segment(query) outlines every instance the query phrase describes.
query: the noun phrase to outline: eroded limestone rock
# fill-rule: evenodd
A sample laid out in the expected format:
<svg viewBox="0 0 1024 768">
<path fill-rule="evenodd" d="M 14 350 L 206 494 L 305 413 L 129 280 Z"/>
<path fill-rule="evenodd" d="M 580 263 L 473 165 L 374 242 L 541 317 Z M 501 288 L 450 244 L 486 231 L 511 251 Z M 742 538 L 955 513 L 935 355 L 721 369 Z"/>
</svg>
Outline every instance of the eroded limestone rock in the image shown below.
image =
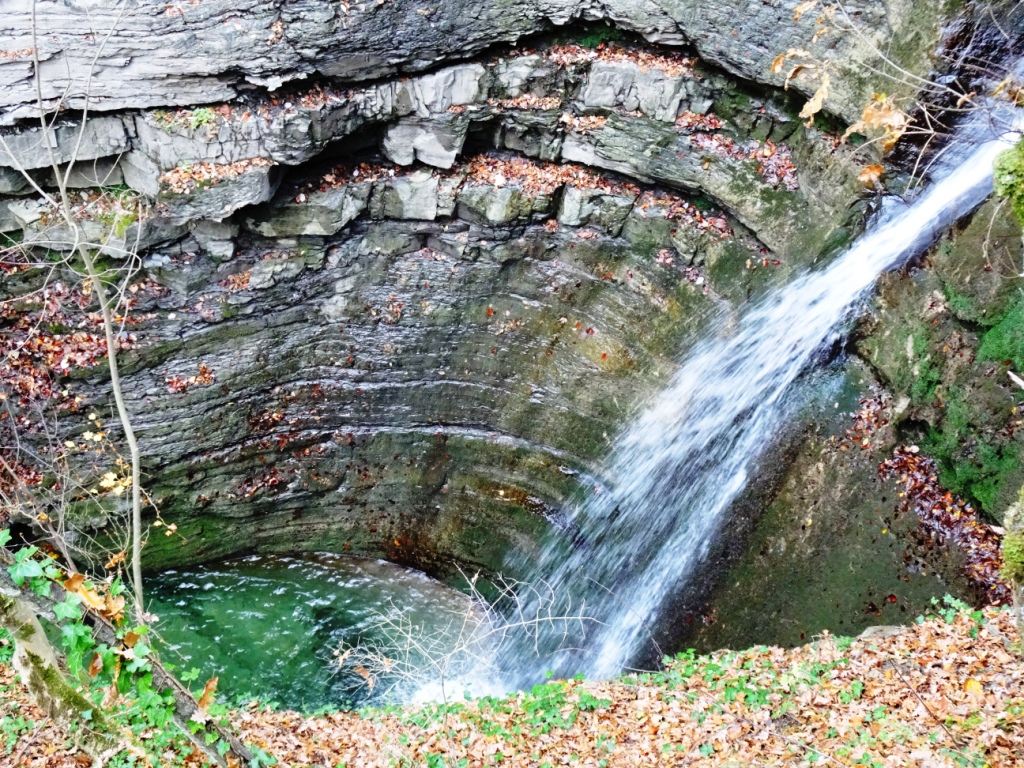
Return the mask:
<svg viewBox="0 0 1024 768">
<path fill-rule="evenodd" d="M 372 182 L 357 182 L 322 192 L 316 191 L 301 194 L 301 201 L 291 197 L 275 200 L 272 205 L 264 207 L 245 219 L 245 226 L 267 237 L 279 237 L 299 235 L 316 235 L 327 236 L 337 233 L 365 209 L 372 189 Z"/>
<path fill-rule="evenodd" d="M 518 0 L 480 3 L 450 2 L 431 7 L 428 13 L 404 0 L 347 9 L 313 0 L 297 0 L 283 8 L 266 0 L 212 0 L 194 5 L 185 1 L 141 7 L 122 19 L 115 8 L 71 4 L 42 4 L 39 14 L 39 40 L 32 42 L 30 13 L 19 0 L 4 0 L 0 13 L 5 22 L 10 55 L 0 59 L 0 90 L 5 121 L 32 115 L 36 97 L 32 69 L 33 47 L 37 45 L 47 107 L 62 98 L 72 110 L 82 107 L 87 92 L 92 109 L 105 110 L 209 103 L 234 98 L 251 83 L 277 90 L 285 83 L 312 76 L 357 80 L 425 70 L 446 59 L 473 56 L 488 47 L 540 31 L 550 24 L 563 25 L 578 17 L 602 18 L 638 32 L 650 41 L 670 45 L 693 43 L 701 57 L 743 78 L 780 85 L 785 73 L 771 73 L 771 61 L 790 48 L 806 48 L 815 57 L 829 61 L 834 75 L 828 108 L 852 121 L 875 90 L 887 90 L 861 75 L 867 65 L 885 69 L 888 60 L 912 72 L 922 71 L 938 40 L 945 10 L 931 0 L 869 0 L 857 6 L 857 33 L 844 33 L 840 25 L 813 42 L 816 14 L 810 12 L 794 22 L 794 2 L 738 4 L 731 0 L 612 0 L 598 10 L 574 0 L 546 0 L 540 3 Z M 67 90 L 67 73 L 93 73 L 87 91 L 84 81 Z M 814 83 L 798 80 L 795 87 L 813 91 Z M 92 61 L 102 44 L 102 54 L 95 68 Z M 108 39 L 105 32 L 120 25 L 121 29 Z M 84 38 L 79 29 L 97 30 Z"/>
<path fill-rule="evenodd" d="M 670 45 L 692 42 L 707 60 L 747 79 L 779 83 L 768 67 L 774 56 L 808 38 L 810 20 L 792 23 L 792 3 L 754 4 L 738 26 L 734 2 L 640 3 L 618 0 L 598 11 L 560 0 L 538 4 L 414 7 L 403 0 L 350 9 L 305 0 L 279 5 L 256 0 L 215 0 L 140 9 L 98 64 L 92 108 L 131 111 L 93 117 L 91 156 L 157 205 L 139 227 L 146 273 L 162 290 L 140 300 L 139 348 L 124 354 L 126 392 L 147 459 L 148 489 L 184 538 L 151 537 L 146 556 L 153 567 L 253 550 L 330 549 L 384 557 L 445 575 L 457 564 L 497 571 L 513 548 L 527 558 L 551 525 L 564 525 L 559 508 L 583 487 L 640 401 L 670 377 L 679 355 L 723 307 L 761 293 L 823 254 L 829 237 L 857 223 L 857 165 L 814 130 L 800 127 L 791 105 L 713 70 L 692 74 L 574 50 L 565 64 L 546 49 L 469 64 L 452 61 L 580 14 L 604 16 Z M 869 1 L 869 40 L 836 35 L 812 50 L 858 62 L 872 60 L 871 37 L 907 32 L 922 2 Z M 463 166 L 470 150 L 503 149 L 545 161 L 588 166 L 541 186 L 528 178 L 482 178 Z M 83 11 L 75 3 L 45 8 L 40 50 L 47 87 L 63 67 L 81 65 L 89 46 L 64 31 Z M 9 123 L 32 113 L 24 56 L 0 57 L 0 112 Z M 830 111 L 850 117 L 875 86 L 837 66 Z M 904 63 L 933 47 L 939 25 L 921 11 L 897 51 Z M 0 200 L 0 225 L 32 232 L 41 215 L 32 196 Z M 794 185 L 770 180 L 753 148 L 792 153 Z M 334 176 L 332 168 L 378 160 L 377 151 L 401 167 L 369 177 Z M 201 364 L 214 373 L 217 383 L 176 391 L 167 381 L 195 374 Z M 102 376 L 83 375 L 82 396 L 99 405 L 109 398 Z M 26 124 L 6 131 L 27 154 L 40 139 Z M 0 195 L 24 192 L 0 157 Z M 71 151 L 71 135 L 63 126 L 52 138 L 59 158 Z M 26 18 L 18 7 L 3 17 L 21 38 Z M 721 126 L 691 121 L 722 106 Z M 579 178 L 594 169 L 609 173 L 591 188 Z"/>
</svg>

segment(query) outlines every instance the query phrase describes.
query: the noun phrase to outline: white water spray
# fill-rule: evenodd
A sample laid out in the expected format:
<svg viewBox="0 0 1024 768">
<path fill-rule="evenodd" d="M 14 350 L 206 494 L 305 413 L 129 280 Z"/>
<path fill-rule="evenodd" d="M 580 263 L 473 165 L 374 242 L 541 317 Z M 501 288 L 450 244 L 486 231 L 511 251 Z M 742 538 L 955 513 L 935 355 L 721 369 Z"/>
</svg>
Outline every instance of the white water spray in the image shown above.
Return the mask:
<svg viewBox="0 0 1024 768">
<path fill-rule="evenodd" d="M 538 567 L 538 576 L 557 590 L 586 599 L 592 616 L 603 623 L 569 657 L 562 653 L 560 666 L 598 678 L 619 674 L 638 653 L 665 600 L 690 576 L 705 556 L 732 503 L 743 490 L 764 448 L 772 445 L 791 412 L 793 382 L 812 364 L 817 352 L 841 337 L 849 314 L 883 271 L 893 268 L 934 241 L 945 227 L 977 207 L 992 191 L 993 160 L 1012 140 L 1005 137 L 978 145 L 910 205 L 881 221 L 827 268 L 806 273 L 749 309 L 734 327 L 693 347 L 666 389 L 619 439 L 607 465 L 612 489 L 590 497 L 573 512 L 578 544 L 567 557 L 563 546 L 553 545 Z M 504 666 L 521 685 L 553 665 L 550 658 L 531 658 L 520 648 Z"/>
</svg>

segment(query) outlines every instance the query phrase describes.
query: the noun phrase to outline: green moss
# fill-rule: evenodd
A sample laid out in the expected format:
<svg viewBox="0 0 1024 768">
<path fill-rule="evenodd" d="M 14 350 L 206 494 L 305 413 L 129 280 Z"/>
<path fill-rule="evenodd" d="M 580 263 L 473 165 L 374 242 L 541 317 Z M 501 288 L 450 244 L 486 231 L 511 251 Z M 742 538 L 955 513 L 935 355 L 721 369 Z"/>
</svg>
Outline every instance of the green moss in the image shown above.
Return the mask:
<svg viewBox="0 0 1024 768">
<path fill-rule="evenodd" d="M 1020 465 L 1020 447 L 1014 443 L 998 446 L 979 438 L 973 421 L 971 409 L 961 389 L 953 388 L 940 426 L 929 431 L 925 444 L 926 451 L 935 457 L 941 466 L 940 481 L 953 492 L 973 499 L 987 512 L 995 515 L 1004 485 L 1013 478 Z"/>
<path fill-rule="evenodd" d="M 933 455 L 941 460 L 945 459 L 951 460 L 963 442 L 969 426 L 969 411 L 965 404 L 958 389 L 948 401 L 940 428 L 929 430 L 927 449 Z"/>
<path fill-rule="evenodd" d="M 916 366 L 916 375 L 914 375 L 910 385 L 910 396 L 913 403 L 921 405 L 930 405 L 935 398 L 937 388 L 942 381 L 942 368 L 933 361 L 929 351 L 929 338 L 923 333 L 915 333 L 912 338 L 912 347 L 914 358 L 920 360 Z"/>
<path fill-rule="evenodd" d="M 1019 467 L 1019 449 L 1015 446 L 1000 448 L 981 441 L 974 451 L 973 461 L 956 464 L 954 469 L 958 484 L 963 483 L 970 494 L 987 510 L 993 510 L 1003 484 L 1009 475 Z"/>
<path fill-rule="evenodd" d="M 959 318 L 973 320 L 979 315 L 974 299 L 962 293 L 953 285 L 948 283 L 944 283 L 943 290 L 946 297 L 948 308 Z M 944 247 L 948 244 L 944 243 Z"/>
<path fill-rule="evenodd" d="M 1003 540 L 1002 549 L 1004 564 L 1001 574 L 1007 579 L 1018 585 L 1024 584 L 1024 533 L 1018 532 L 1012 532 L 1006 534 Z"/>
<path fill-rule="evenodd" d="M 995 192 L 1010 201 L 1013 210 L 1019 221 L 1024 222 L 1024 139 L 1021 139 L 1016 145 L 1000 154 L 995 163 Z"/>
<path fill-rule="evenodd" d="M 978 352 L 979 359 L 997 362 L 1011 361 L 1016 371 L 1024 370 L 1024 299 L 1018 299 L 1001 320 L 985 334 Z"/>
<path fill-rule="evenodd" d="M 187 129 L 194 134 L 198 129 L 215 124 L 216 114 L 211 107 L 201 107 L 193 110 L 181 109 L 171 112 L 160 110 L 155 111 L 152 116 L 155 122 L 166 132 L 172 134 L 180 130 Z"/>
<path fill-rule="evenodd" d="M 629 36 L 621 30 L 602 22 L 591 23 L 585 22 L 566 30 L 565 34 L 558 38 L 558 42 L 575 43 L 587 48 L 594 48 L 603 43 L 624 43 L 629 42 Z"/>
</svg>

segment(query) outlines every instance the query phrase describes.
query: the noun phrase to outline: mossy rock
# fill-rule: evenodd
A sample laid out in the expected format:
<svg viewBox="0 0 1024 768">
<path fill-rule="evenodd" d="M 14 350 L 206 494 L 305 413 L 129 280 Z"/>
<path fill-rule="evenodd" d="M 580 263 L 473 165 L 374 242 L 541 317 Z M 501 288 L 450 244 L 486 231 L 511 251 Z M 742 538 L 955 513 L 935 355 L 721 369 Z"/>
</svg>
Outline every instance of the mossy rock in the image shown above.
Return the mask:
<svg viewBox="0 0 1024 768">
<path fill-rule="evenodd" d="M 1024 371 L 1024 298 L 1016 279 L 989 267 L 999 249 L 1019 249 L 1020 227 L 1000 200 L 992 199 L 960 228 L 951 233 L 931 253 L 923 269 L 911 269 L 883 277 L 873 315 L 857 342 L 858 351 L 876 370 L 899 403 L 905 439 L 917 442 L 940 462 L 940 481 L 949 489 L 968 498 L 997 520 L 1013 499 L 1024 479 L 1021 463 L 1024 435 L 1019 435 L 1016 399 L 1020 392 L 1007 373 Z"/>
<path fill-rule="evenodd" d="M 1002 571 L 1003 577 L 1010 581 L 1019 588 L 1024 587 L 1024 485 L 1022 485 L 1016 502 L 1006 512 L 1004 520 L 1007 530 L 1002 543 L 1002 552 L 1004 564 Z"/>
<path fill-rule="evenodd" d="M 1005 200 L 992 197 L 972 215 L 965 226 L 947 235 L 935 249 L 930 260 L 942 283 L 943 291 L 950 310 L 961 320 L 985 326 L 997 324 L 1013 302 L 1021 296 L 1020 283 L 1022 228 Z"/>
<path fill-rule="evenodd" d="M 995 163 L 995 171 L 994 180 L 996 193 L 1010 202 L 1013 211 L 1019 222 L 1024 223 L 1024 139 L 1020 139 L 1016 145 L 1000 154 Z"/>
</svg>

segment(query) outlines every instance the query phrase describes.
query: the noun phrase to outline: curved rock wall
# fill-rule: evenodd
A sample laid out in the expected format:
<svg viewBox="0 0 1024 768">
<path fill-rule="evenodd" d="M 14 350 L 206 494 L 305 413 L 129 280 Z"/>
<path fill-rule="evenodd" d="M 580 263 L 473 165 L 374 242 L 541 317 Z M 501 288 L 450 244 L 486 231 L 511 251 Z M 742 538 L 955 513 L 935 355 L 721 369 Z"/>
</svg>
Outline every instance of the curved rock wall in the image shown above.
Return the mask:
<svg viewBox="0 0 1024 768">
<path fill-rule="evenodd" d="M 591 11 L 576 7 L 463 6 L 392 2 L 363 6 L 234 2 L 131 5 L 97 67 L 90 115 L 72 179 L 98 250 L 115 265 L 138 247 L 146 280 L 136 297 L 134 340 L 124 351 L 126 395 L 143 444 L 148 489 L 179 535 L 150 537 L 146 564 L 157 567 L 251 550 L 338 550 L 381 556 L 445 576 L 457 564 L 497 571 L 509 549 L 530 553 L 574 494 L 600 481 L 600 463 L 620 427 L 669 376 L 686 345 L 715 324 L 728 324 L 733 307 L 832 252 L 854 235 L 862 210 L 857 158 L 832 135 L 804 126 L 788 93 L 746 84 L 699 60 L 642 47 L 537 44 L 418 75 L 355 85 L 348 82 L 427 68 Z M 749 78 L 771 82 L 770 61 L 807 31 L 791 20 L 794 3 L 752 4 L 740 33 L 722 21 L 736 3 L 611 6 L 606 15 L 654 40 L 692 43 L 705 59 Z M 3 132 L 7 148 L 0 155 L 0 231 L 40 249 L 66 247 L 67 236 L 17 171 L 26 168 L 41 186 L 51 183 L 42 128 L 24 119 Z M 86 5 L 41 3 L 40 52 L 49 88 L 67 63 L 79 66 L 92 42 L 66 33 Z M 864 2 L 880 33 L 934 43 L 938 26 L 918 3 Z M 0 57 L 8 122 L 29 115 L 28 55 Z M 62 385 L 96 408 L 108 401 L 102 375 L 73 365 Z M 45 138 L 59 163 L 73 157 L 78 125 L 71 115 Z M 830 110 L 849 116 L 866 83 L 838 75 Z M 79 526 L 101 531 L 118 498 L 81 504 Z M 823 45 L 830 55 L 868 56 L 857 40 L 836 35 Z M 19 7 L 3 17 L 23 34 L 27 22 Z M 65 424 L 72 437 L 88 425 L 79 414 Z M 93 27 L 108 23 L 103 11 L 89 6 Z M 314 86 L 278 84 L 316 75 Z"/>
</svg>

